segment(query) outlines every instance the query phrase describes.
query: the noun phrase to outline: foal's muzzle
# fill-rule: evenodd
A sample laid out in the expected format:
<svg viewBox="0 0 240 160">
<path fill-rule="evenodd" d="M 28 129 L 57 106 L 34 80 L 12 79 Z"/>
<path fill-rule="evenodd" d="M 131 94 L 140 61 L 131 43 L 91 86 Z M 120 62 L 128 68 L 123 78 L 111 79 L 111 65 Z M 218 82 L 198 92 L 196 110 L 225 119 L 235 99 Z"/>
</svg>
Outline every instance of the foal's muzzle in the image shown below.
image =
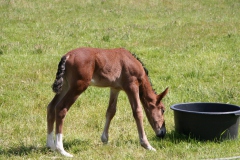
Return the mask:
<svg viewBox="0 0 240 160">
<path fill-rule="evenodd" d="M 165 134 L 166 134 L 166 130 L 165 126 L 161 128 L 156 135 L 156 136 L 160 138 L 164 138 Z"/>
</svg>

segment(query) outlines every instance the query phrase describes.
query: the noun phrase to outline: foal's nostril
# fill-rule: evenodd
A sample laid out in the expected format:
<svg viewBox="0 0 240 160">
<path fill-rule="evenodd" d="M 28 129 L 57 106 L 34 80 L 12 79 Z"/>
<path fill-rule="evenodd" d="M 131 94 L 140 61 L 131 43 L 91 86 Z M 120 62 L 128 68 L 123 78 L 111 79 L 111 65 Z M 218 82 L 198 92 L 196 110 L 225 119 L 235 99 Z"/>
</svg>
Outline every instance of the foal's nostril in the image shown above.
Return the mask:
<svg viewBox="0 0 240 160">
<path fill-rule="evenodd" d="M 166 130 L 164 126 L 163 128 L 161 128 L 158 132 L 157 137 L 161 138 L 165 138 L 164 137 L 166 133 Z"/>
</svg>

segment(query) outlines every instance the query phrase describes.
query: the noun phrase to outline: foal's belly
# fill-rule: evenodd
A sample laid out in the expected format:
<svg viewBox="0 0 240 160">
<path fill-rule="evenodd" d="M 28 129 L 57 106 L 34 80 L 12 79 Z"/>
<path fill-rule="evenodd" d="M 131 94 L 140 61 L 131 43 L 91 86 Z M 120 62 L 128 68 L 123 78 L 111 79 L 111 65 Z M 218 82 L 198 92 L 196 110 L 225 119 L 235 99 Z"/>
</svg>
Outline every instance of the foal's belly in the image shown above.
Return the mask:
<svg viewBox="0 0 240 160">
<path fill-rule="evenodd" d="M 90 86 L 103 87 L 109 87 L 121 90 L 122 88 L 121 84 L 117 81 L 110 81 L 107 79 L 102 79 L 92 78 L 90 82 Z"/>
</svg>

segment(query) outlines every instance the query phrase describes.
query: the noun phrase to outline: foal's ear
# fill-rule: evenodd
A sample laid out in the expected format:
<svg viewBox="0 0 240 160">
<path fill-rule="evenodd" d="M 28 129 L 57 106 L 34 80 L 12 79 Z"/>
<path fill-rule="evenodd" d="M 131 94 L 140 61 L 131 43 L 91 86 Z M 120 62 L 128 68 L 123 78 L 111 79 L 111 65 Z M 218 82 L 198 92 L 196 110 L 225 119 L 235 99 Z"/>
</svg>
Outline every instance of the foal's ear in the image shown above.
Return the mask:
<svg viewBox="0 0 240 160">
<path fill-rule="evenodd" d="M 165 97 L 168 92 L 168 86 L 164 91 L 157 96 L 157 104 L 160 103 L 161 100 Z"/>
</svg>

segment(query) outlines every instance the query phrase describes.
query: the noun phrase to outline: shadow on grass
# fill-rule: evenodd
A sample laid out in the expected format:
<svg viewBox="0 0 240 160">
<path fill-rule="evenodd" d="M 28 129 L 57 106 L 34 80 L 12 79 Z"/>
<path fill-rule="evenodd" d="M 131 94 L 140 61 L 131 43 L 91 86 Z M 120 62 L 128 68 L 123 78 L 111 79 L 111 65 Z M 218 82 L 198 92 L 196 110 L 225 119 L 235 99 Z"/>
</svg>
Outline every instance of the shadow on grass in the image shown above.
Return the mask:
<svg viewBox="0 0 240 160">
<path fill-rule="evenodd" d="M 172 143 L 177 144 L 181 142 L 186 142 L 199 141 L 193 137 L 182 134 L 179 133 L 175 131 L 170 131 L 172 132 L 168 132 L 165 136 L 164 138 L 152 137 L 151 141 L 152 140 L 155 141 L 164 140 L 162 141 L 167 141 Z"/>
<path fill-rule="evenodd" d="M 41 153 L 46 154 L 51 151 L 46 147 L 42 147 L 30 146 L 20 145 L 18 146 L 10 147 L 6 149 L 1 148 L 0 151 L 0 155 L 5 155 L 10 157 L 11 156 L 19 156 L 28 155 L 32 153 Z"/>
<path fill-rule="evenodd" d="M 165 138 L 169 141 L 173 143 L 178 143 L 183 141 L 187 142 L 191 140 L 192 139 L 188 136 L 183 134 L 181 134 L 175 131 L 171 131 L 170 133 L 167 133 Z"/>
<path fill-rule="evenodd" d="M 171 131 L 166 134 L 164 138 L 152 137 L 152 139 L 150 140 L 157 141 L 163 141 L 167 143 L 178 144 L 183 142 L 192 143 L 200 143 L 198 142 L 202 143 L 209 142 L 220 143 L 224 141 L 222 140 L 215 139 L 213 140 L 203 140 L 196 137 L 190 134 L 191 135 L 187 135 L 181 134 L 175 131 Z"/>
<path fill-rule="evenodd" d="M 38 153 L 44 154 L 48 154 L 52 152 L 50 149 L 45 146 L 40 147 L 32 146 L 34 145 L 27 146 L 23 144 L 18 145 L 13 147 L 11 147 L 4 149 L 5 148 L 0 148 L 0 155 L 5 155 L 10 157 L 13 156 L 21 156 L 33 154 L 40 154 Z M 78 139 L 75 139 L 71 141 L 64 142 L 64 148 L 67 150 L 75 146 L 86 146 L 87 143 L 88 145 L 88 141 L 82 141 Z"/>
<path fill-rule="evenodd" d="M 166 140 L 176 144 L 182 142 L 209 142 L 220 143 L 227 140 L 229 139 L 223 139 L 219 138 L 211 139 L 207 140 L 209 139 L 202 139 L 191 134 L 187 135 L 181 134 L 175 131 L 171 131 L 170 133 L 167 133 L 165 139 L 166 137 Z M 230 137 L 229 140 L 231 139 Z"/>
</svg>

